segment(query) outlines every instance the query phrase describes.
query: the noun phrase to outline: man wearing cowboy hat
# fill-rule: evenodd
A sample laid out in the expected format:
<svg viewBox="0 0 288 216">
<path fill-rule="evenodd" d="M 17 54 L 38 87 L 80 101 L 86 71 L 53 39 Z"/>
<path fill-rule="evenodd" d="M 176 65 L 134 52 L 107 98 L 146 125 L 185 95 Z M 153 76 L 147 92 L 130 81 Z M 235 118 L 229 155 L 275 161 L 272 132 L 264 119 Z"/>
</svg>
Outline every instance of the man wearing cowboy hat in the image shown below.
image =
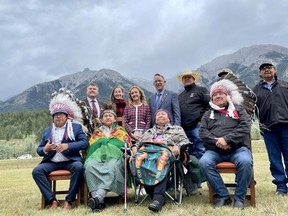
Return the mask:
<svg viewBox="0 0 288 216">
<path fill-rule="evenodd" d="M 185 132 L 191 143 L 194 143 L 189 148 L 189 154 L 193 154 L 196 158 L 200 159 L 204 153 L 205 149 L 202 141 L 199 137 L 199 132 L 198 134 L 199 127 L 199 123 L 205 111 L 209 109 L 209 95 L 208 90 L 204 87 L 199 86 L 195 84 L 200 80 L 200 74 L 189 70 L 185 70 L 184 72 L 178 75 L 178 80 L 182 83 L 184 87 L 184 91 L 178 96 L 179 100 L 181 115 L 181 125 L 185 131 Z"/>
<path fill-rule="evenodd" d="M 224 79 L 213 84 L 210 91 L 211 101 L 210 103 L 211 109 L 204 114 L 200 125 L 199 134 L 204 143 L 206 150 L 199 162 L 200 167 L 207 180 L 217 195 L 217 199 L 214 205 L 215 208 L 219 208 L 226 205 L 230 205 L 232 201 L 228 191 L 219 173 L 216 168 L 216 164 L 220 162 L 227 161 L 231 162 L 237 165 L 236 182 L 237 183 L 234 198 L 234 208 L 243 209 L 246 194 L 252 175 L 253 164 L 250 149 L 250 141 L 249 136 L 251 125 L 251 119 L 244 108 L 240 105 L 244 100 L 242 96 L 238 91 L 238 87 L 230 80 Z"/>
</svg>

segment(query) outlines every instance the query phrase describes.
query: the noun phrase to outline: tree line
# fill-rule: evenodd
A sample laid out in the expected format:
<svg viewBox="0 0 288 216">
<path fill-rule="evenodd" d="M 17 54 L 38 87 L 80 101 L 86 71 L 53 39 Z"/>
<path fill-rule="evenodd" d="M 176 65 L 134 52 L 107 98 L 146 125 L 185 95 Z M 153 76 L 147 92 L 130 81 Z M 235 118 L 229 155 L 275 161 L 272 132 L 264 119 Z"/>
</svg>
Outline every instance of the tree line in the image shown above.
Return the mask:
<svg viewBox="0 0 288 216">
<path fill-rule="evenodd" d="M 48 110 L 34 110 L 32 111 L 25 111 L 6 113 L 0 113 L 0 140 L 5 140 L 9 141 L 11 139 L 23 139 L 28 136 L 33 135 L 36 137 L 36 141 L 40 141 L 44 128 L 48 127 L 51 123 L 51 116 Z"/>
</svg>

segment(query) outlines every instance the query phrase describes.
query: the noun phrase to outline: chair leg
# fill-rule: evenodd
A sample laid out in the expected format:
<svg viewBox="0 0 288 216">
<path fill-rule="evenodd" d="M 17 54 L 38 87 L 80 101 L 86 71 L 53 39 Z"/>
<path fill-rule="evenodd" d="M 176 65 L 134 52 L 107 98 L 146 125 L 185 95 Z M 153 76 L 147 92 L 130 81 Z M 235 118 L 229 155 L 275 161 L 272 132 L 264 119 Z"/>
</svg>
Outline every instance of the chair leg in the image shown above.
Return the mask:
<svg viewBox="0 0 288 216">
<path fill-rule="evenodd" d="M 89 196 L 87 184 L 84 180 L 83 187 L 83 195 L 84 197 L 83 198 L 85 207 L 87 207 L 88 203 L 88 196 Z"/>
<path fill-rule="evenodd" d="M 256 200 L 255 185 L 254 178 L 254 174 L 253 174 L 251 179 L 250 186 L 250 190 L 251 204 L 252 207 L 256 207 Z"/>
<path fill-rule="evenodd" d="M 214 202 L 214 191 L 211 185 L 207 182 L 208 186 L 209 194 L 209 201 L 212 205 Z"/>
<path fill-rule="evenodd" d="M 80 186 L 77 193 L 76 206 L 80 206 L 81 200 L 81 188 Z"/>
<path fill-rule="evenodd" d="M 45 200 L 43 195 L 42 194 L 41 203 L 41 209 L 44 209 L 45 207 Z"/>
</svg>

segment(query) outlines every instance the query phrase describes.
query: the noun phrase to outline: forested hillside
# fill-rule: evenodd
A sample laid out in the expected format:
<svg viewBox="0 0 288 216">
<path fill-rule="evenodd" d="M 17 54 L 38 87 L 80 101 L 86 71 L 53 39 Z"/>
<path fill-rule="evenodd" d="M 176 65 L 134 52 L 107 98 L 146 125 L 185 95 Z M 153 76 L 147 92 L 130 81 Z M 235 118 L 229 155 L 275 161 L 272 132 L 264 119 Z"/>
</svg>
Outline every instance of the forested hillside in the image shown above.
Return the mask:
<svg viewBox="0 0 288 216">
<path fill-rule="evenodd" d="M 25 138 L 30 135 L 35 135 L 37 141 L 39 141 L 41 137 L 44 128 L 49 126 L 51 123 L 51 116 L 48 110 L 35 110 L 33 111 L 26 111 L 6 113 L 0 113 L 0 140 L 21 139 Z"/>
</svg>

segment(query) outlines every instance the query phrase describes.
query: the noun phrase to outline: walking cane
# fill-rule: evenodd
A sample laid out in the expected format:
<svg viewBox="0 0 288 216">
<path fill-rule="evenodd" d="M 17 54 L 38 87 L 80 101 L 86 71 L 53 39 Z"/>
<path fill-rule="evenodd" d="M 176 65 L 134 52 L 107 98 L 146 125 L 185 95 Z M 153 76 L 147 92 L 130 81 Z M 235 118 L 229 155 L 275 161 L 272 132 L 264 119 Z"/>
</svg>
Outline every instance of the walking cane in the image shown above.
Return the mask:
<svg viewBox="0 0 288 216">
<path fill-rule="evenodd" d="M 124 148 L 124 214 L 127 210 L 127 143 L 125 139 Z"/>
</svg>

